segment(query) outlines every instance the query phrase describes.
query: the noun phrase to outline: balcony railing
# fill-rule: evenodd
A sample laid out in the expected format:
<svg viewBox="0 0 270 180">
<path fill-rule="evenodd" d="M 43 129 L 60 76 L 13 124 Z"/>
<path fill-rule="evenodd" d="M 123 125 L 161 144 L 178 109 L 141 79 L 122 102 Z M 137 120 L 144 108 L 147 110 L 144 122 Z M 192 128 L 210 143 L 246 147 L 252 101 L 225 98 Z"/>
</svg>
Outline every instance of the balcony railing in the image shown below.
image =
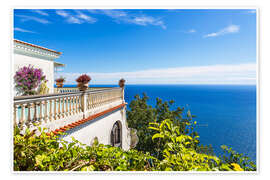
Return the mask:
<svg viewBox="0 0 270 180">
<path fill-rule="evenodd" d="M 75 92 L 79 92 L 79 89 L 76 87 L 64 87 L 60 88 L 54 88 L 54 93 L 60 93 Z M 107 88 L 105 87 L 91 87 L 87 90 L 92 90 L 90 91 L 97 90 L 108 89 L 108 86 Z"/>
<path fill-rule="evenodd" d="M 74 88 L 69 88 L 73 90 L 72 92 L 68 92 L 49 94 L 45 95 L 25 96 L 14 97 L 14 124 L 18 124 L 21 129 L 25 129 L 26 127 L 33 128 L 35 124 L 47 128 L 51 130 L 55 129 L 68 122 L 74 122 L 80 119 L 85 118 L 93 114 L 100 112 L 117 105 L 124 103 L 123 90 L 122 88 L 101 88 L 91 89 L 84 91 L 79 91 Z"/>
</svg>

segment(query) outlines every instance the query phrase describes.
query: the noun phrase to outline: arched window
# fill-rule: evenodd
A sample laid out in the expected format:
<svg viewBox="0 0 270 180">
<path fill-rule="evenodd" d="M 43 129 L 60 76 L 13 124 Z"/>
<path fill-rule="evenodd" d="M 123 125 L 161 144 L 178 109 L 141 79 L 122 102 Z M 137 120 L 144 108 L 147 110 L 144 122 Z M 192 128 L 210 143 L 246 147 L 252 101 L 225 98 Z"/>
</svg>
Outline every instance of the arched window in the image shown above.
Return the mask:
<svg viewBox="0 0 270 180">
<path fill-rule="evenodd" d="M 122 143 L 122 133 L 121 124 L 118 120 L 116 123 L 114 123 L 111 133 L 111 145 L 117 147 L 121 147 Z"/>
</svg>

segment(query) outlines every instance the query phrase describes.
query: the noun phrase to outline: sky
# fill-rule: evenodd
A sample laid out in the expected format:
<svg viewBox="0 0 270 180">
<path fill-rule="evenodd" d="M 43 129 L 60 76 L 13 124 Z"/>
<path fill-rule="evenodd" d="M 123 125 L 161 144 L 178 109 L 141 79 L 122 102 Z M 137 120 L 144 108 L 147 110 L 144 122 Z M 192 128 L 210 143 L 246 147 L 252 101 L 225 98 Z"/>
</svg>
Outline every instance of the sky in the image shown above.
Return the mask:
<svg viewBox="0 0 270 180">
<path fill-rule="evenodd" d="M 75 79 L 80 75 L 86 73 L 92 77 L 90 84 L 116 84 L 120 78 L 126 79 L 126 84 L 256 84 L 256 9 L 151 9 L 14 9 L 14 38 L 20 40 L 58 51 L 63 53 L 56 61 L 67 65 L 56 73 L 55 77 L 62 76 L 66 78 L 66 84 L 76 84 Z"/>
</svg>

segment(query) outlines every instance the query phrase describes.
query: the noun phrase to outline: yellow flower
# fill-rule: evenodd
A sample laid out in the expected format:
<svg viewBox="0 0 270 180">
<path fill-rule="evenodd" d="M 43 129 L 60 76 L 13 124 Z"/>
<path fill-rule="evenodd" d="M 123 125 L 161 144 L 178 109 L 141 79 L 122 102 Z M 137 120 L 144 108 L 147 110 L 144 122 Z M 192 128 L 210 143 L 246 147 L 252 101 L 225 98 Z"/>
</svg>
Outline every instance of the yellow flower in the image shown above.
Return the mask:
<svg viewBox="0 0 270 180">
<path fill-rule="evenodd" d="M 235 171 L 244 171 L 240 166 L 240 165 L 235 163 L 231 163 L 231 164 L 234 168 Z"/>
</svg>

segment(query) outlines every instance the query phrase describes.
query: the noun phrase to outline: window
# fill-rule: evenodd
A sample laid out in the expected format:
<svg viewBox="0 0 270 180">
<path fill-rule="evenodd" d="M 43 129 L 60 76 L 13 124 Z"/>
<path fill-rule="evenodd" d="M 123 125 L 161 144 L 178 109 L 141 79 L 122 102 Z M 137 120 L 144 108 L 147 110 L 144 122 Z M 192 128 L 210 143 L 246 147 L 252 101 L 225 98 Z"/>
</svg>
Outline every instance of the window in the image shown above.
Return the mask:
<svg viewBox="0 0 270 180">
<path fill-rule="evenodd" d="M 117 147 L 121 147 L 121 139 L 122 141 L 121 137 L 122 135 L 121 128 L 121 124 L 118 120 L 113 126 L 111 133 L 111 145 Z"/>
</svg>

